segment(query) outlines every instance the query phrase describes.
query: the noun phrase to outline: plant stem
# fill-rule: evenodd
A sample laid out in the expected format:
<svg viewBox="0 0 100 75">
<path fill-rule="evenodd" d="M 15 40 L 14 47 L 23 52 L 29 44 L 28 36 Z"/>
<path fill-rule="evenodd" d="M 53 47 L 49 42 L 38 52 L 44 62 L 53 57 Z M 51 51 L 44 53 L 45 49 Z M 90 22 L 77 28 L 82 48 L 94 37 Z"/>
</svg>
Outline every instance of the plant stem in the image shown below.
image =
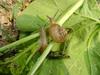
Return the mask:
<svg viewBox="0 0 100 75">
<path fill-rule="evenodd" d="M 22 56 L 29 51 L 35 46 L 37 45 L 37 42 L 36 42 L 32 44 L 23 50 L 24 51 L 19 54 L 14 58 L 8 61 L 0 63 L 0 66 L 2 64 L 6 64 L 14 61 L 18 59 Z"/>
<path fill-rule="evenodd" d="M 68 12 L 63 15 L 65 16 L 62 16 L 60 20 L 59 19 L 57 23 L 62 26 L 67 19 L 69 19 L 70 16 L 83 4 L 84 0 L 79 0 Z"/>
<path fill-rule="evenodd" d="M 29 75 L 34 75 L 37 70 L 46 57 L 50 51 L 54 44 L 52 43 L 51 42 L 43 53 L 38 59 L 36 63 L 33 67 L 28 74 Z"/>
<path fill-rule="evenodd" d="M 39 33 L 34 33 L 36 34 L 33 34 L 29 36 L 24 38 L 12 43 L 0 48 L 0 52 L 2 52 L 6 50 L 10 50 L 10 48 L 15 47 L 21 44 L 26 42 L 39 36 Z"/>
<path fill-rule="evenodd" d="M 88 16 L 82 15 L 76 12 L 75 14 L 85 18 L 91 19 L 91 20 L 95 21 L 100 24 L 100 20 L 96 18 Z"/>
<path fill-rule="evenodd" d="M 32 58 L 34 54 L 39 50 L 35 49 L 32 49 L 34 50 L 30 56 L 28 58 L 25 65 L 27 65 Z"/>
<path fill-rule="evenodd" d="M 35 53 L 39 50 L 36 49 L 39 48 L 38 42 L 34 43 L 33 42 L 33 46 L 32 44 L 31 47 L 30 51 L 32 48 L 32 54 L 28 57 L 22 70 L 21 73 L 23 73 L 26 68 L 28 64 L 31 60 Z M 25 52 L 18 57 L 18 58 L 24 54 L 27 52 Z M 29 51 L 29 50 L 28 49 L 28 51 Z M 16 59 L 15 58 L 15 60 L 16 60 Z"/>
</svg>

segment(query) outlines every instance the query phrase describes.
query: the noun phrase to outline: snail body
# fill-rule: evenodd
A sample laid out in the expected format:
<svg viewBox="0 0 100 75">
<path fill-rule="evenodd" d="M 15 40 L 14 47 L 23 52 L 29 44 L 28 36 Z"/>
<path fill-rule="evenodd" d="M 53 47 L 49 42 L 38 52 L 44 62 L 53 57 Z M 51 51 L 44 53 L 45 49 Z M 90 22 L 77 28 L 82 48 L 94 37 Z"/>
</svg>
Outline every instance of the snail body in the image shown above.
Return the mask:
<svg viewBox="0 0 100 75">
<path fill-rule="evenodd" d="M 42 53 L 47 46 L 47 40 L 46 33 L 43 27 L 41 27 L 40 32 L 40 47 L 39 51 Z"/>
</svg>

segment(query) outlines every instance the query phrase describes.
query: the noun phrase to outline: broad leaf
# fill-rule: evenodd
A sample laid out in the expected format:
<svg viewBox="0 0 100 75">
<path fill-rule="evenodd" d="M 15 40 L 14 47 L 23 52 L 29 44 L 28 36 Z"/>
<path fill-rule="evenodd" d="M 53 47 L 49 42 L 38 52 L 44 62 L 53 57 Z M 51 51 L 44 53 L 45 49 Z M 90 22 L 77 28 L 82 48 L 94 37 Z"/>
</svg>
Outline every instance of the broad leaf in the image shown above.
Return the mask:
<svg viewBox="0 0 100 75">
<path fill-rule="evenodd" d="M 42 24 L 42 26 L 46 24 L 48 19 L 47 16 L 54 17 L 56 14 L 55 20 L 57 18 L 58 20 L 58 17 L 62 16 L 64 12 L 65 13 L 68 9 L 69 10 L 70 7 L 73 7 L 71 6 L 77 2 L 77 0 L 59 0 L 61 1 L 57 0 L 37 0 L 35 1 L 31 4 L 30 5 L 22 14 L 21 16 L 18 16 L 16 21 L 18 29 L 22 31 L 36 31 L 34 30 L 41 28 L 38 26 L 41 26 Z"/>
</svg>

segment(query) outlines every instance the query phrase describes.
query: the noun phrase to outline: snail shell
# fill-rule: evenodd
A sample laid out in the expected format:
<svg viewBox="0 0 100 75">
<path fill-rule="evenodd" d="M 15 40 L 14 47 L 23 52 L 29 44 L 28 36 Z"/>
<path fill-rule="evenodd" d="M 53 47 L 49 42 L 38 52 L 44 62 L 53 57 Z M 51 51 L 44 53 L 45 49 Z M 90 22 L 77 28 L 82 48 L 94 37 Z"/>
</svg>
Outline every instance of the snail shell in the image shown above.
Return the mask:
<svg viewBox="0 0 100 75">
<path fill-rule="evenodd" d="M 49 34 L 55 42 L 60 43 L 64 42 L 66 38 L 67 33 L 69 33 L 65 30 L 66 29 L 62 27 L 55 22 L 49 17 L 51 23 L 49 29 Z"/>
<path fill-rule="evenodd" d="M 59 43 L 64 42 L 66 37 L 67 33 L 65 29 L 56 24 L 53 24 L 49 29 L 49 33 L 52 38 L 54 41 Z"/>
</svg>

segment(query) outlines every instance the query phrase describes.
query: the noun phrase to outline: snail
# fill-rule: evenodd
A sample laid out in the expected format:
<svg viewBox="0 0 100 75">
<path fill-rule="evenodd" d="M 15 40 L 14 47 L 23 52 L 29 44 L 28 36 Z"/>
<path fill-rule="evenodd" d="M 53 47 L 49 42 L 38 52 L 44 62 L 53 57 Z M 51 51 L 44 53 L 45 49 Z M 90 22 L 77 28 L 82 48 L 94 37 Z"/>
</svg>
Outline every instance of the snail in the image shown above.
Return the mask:
<svg viewBox="0 0 100 75">
<path fill-rule="evenodd" d="M 48 17 L 50 21 L 49 34 L 54 41 L 58 43 L 60 43 L 64 42 L 69 31 L 69 29 L 67 29 L 67 30 L 56 23 L 52 18 Z"/>
</svg>

